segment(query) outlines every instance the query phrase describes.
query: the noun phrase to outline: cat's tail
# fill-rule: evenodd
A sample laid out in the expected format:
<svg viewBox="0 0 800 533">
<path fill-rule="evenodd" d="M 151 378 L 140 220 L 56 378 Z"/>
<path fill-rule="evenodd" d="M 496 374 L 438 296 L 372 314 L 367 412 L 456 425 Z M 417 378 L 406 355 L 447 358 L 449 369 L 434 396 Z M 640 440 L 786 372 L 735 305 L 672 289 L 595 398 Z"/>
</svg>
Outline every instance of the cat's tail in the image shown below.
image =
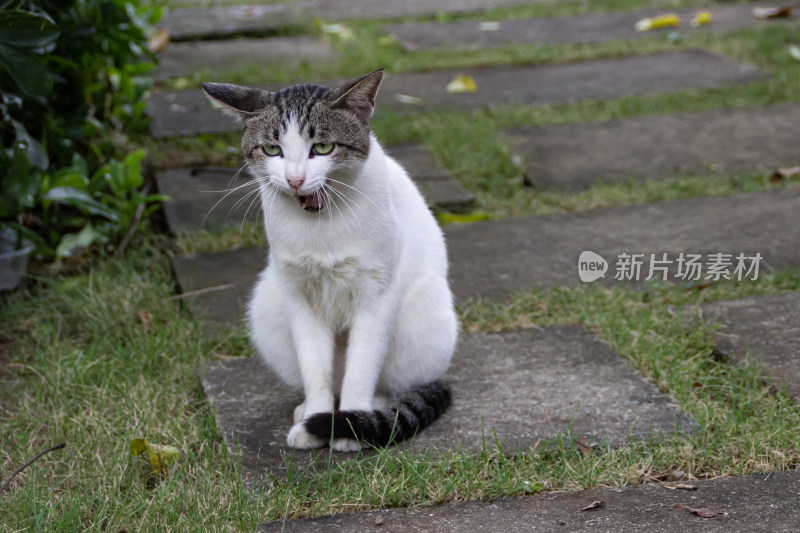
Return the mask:
<svg viewBox="0 0 800 533">
<path fill-rule="evenodd" d="M 413 436 L 439 418 L 451 404 L 451 394 L 448 385 L 440 380 L 411 389 L 399 398 L 396 403 L 380 410 L 370 411 L 336 411 L 332 413 L 319 413 L 311 416 L 305 422 L 305 429 L 316 437 L 327 440 L 331 438 L 355 438 L 365 444 L 377 447 L 384 447 L 404 440 Z"/>
</svg>

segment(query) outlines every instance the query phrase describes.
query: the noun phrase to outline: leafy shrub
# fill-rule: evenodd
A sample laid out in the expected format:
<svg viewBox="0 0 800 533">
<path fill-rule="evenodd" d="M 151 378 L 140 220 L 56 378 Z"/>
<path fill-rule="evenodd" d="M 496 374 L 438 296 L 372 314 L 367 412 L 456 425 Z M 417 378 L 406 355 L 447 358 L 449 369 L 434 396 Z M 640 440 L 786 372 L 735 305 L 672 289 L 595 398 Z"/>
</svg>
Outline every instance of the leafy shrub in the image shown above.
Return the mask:
<svg viewBox="0 0 800 533">
<path fill-rule="evenodd" d="M 144 153 L 137 151 L 117 161 L 127 134 L 139 135 L 146 127 L 143 96 L 151 81 L 143 76 L 152 66 L 152 57 L 147 50 L 147 31 L 160 15 L 160 8 L 124 0 L 0 0 L 0 175 L 3 181 L 0 196 L 0 224 L 35 243 L 39 254 L 46 256 L 68 255 L 75 245 L 111 242 L 127 234 L 131 221 L 144 213 L 142 207 L 159 199 L 139 192 L 142 182 L 140 163 Z"/>
</svg>

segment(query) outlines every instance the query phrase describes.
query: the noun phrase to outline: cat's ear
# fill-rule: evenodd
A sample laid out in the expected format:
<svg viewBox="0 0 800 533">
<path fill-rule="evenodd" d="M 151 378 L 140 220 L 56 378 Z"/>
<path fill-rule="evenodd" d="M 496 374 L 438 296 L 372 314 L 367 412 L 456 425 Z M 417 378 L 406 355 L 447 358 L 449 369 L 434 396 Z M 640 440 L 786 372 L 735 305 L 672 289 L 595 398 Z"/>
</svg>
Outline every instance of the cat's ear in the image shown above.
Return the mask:
<svg viewBox="0 0 800 533">
<path fill-rule="evenodd" d="M 270 92 L 264 90 L 223 83 L 202 83 L 203 90 L 209 99 L 214 102 L 218 103 L 222 106 L 222 110 L 228 114 L 243 120 L 251 116 L 264 107 L 272 100 Z"/>
<path fill-rule="evenodd" d="M 331 105 L 331 108 L 338 108 L 347 109 L 353 112 L 363 124 L 367 124 L 374 110 L 376 96 L 384 74 L 383 69 L 379 69 L 359 79 L 339 87 L 335 91 L 333 96 L 335 100 Z"/>
</svg>

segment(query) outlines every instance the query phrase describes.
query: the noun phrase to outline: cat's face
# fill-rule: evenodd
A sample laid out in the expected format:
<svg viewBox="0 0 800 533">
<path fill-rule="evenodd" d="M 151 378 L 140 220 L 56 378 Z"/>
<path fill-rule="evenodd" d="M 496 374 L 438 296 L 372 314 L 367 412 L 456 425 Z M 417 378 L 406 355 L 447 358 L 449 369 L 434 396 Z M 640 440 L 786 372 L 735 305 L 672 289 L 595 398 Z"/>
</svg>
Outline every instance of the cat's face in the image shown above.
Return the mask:
<svg viewBox="0 0 800 533">
<path fill-rule="evenodd" d="M 224 84 L 203 84 L 206 93 L 242 119 L 245 125 L 242 141 L 242 151 L 253 176 L 263 181 L 268 193 L 281 195 L 289 198 L 305 211 L 316 212 L 324 209 L 348 188 L 369 154 L 370 138 L 369 119 L 374 108 L 374 99 L 382 78 L 382 71 L 377 71 L 358 80 L 333 89 L 310 84 L 298 85 L 276 92 L 272 92 Z"/>
</svg>

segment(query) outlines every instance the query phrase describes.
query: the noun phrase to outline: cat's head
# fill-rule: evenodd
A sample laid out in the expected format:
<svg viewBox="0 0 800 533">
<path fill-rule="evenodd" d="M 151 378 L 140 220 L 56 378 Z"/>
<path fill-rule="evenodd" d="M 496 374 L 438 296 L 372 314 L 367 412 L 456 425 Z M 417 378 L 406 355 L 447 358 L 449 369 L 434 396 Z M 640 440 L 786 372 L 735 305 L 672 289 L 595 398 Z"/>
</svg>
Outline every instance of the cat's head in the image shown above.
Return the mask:
<svg viewBox="0 0 800 533">
<path fill-rule="evenodd" d="M 331 197 L 325 190 L 338 182 L 347 185 L 361 168 L 369 153 L 370 141 L 370 129 L 369 120 L 373 113 L 375 98 L 383 76 L 383 70 L 378 70 L 359 79 L 334 88 L 310 84 L 297 85 L 275 92 L 228 84 L 204 83 L 203 88 L 209 97 L 222 105 L 224 110 L 242 120 L 245 126 L 242 141 L 242 151 L 252 174 L 259 179 L 265 180 L 280 193 L 294 198 L 303 209 L 314 212 L 323 209 Z"/>
</svg>

